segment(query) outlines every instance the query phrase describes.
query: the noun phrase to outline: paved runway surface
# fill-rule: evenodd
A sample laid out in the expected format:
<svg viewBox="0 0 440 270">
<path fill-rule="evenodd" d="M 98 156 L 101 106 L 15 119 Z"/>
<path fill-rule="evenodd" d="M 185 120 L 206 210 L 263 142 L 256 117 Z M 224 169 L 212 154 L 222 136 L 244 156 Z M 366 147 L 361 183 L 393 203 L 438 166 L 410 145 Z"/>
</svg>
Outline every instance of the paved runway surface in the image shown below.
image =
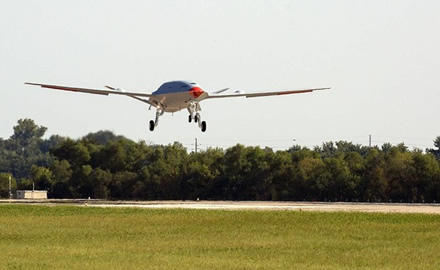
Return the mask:
<svg viewBox="0 0 440 270">
<path fill-rule="evenodd" d="M 270 210 L 293 211 L 347 211 L 368 212 L 399 213 L 421 213 L 440 214 L 440 204 L 427 204 L 373 203 L 344 203 L 312 202 L 293 202 L 249 201 L 156 201 L 114 201 L 92 200 L 51 200 L 0 200 L 0 203 L 35 204 L 56 205 L 73 205 L 93 207 L 131 207 L 157 209 L 173 209 L 177 208 L 184 209 L 230 210 Z"/>
</svg>

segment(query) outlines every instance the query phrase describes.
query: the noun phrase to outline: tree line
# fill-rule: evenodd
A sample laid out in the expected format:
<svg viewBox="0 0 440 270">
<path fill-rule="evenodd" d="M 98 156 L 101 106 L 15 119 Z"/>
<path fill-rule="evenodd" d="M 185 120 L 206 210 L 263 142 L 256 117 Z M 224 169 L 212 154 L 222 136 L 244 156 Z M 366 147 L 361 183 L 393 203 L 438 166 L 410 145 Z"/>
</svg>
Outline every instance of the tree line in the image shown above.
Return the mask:
<svg viewBox="0 0 440 270">
<path fill-rule="evenodd" d="M 47 139 L 43 139 L 46 128 L 35 124 L 32 119 L 20 119 L 14 128 L 14 133 L 8 140 L 0 139 L 0 197 L 7 197 L 9 175 L 12 174 L 13 189 L 31 189 L 34 183 L 36 189 L 47 190 L 49 198 L 83 198 L 137 200 L 275 200 L 401 202 L 440 202 L 440 136 L 434 140 L 434 148 L 424 151 L 417 149 L 410 151 L 403 143 L 396 145 L 384 144 L 380 147 L 368 147 L 346 141 L 326 142 L 311 149 L 297 145 L 283 151 L 274 151 L 270 148 L 263 148 L 238 144 L 227 149 L 211 148 L 195 153 L 190 152 L 178 142 L 167 145 L 149 145 L 142 141 L 136 142 L 108 131 L 91 133 L 79 139 L 74 139 L 54 135 Z"/>
</svg>

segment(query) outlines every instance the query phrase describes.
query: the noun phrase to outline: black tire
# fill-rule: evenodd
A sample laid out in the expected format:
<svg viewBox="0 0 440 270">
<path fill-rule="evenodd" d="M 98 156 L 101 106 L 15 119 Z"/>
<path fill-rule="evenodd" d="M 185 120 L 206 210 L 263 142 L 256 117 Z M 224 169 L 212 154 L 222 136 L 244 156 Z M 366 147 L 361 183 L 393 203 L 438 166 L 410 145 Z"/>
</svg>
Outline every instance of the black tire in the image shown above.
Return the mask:
<svg viewBox="0 0 440 270">
<path fill-rule="evenodd" d="M 189 123 L 193 122 L 192 121 L 192 116 L 190 114 L 188 118 Z"/>
<path fill-rule="evenodd" d="M 206 123 L 207 122 L 203 121 L 201 123 L 201 131 L 204 132 L 206 131 L 207 127 Z"/>
<path fill-rule="evenodd" d="M 154 121 L 152 120 L 150 120 L 149 125 L 149 127 L 150 131 L 154 131 L 155 125 Z"/>
</svg>

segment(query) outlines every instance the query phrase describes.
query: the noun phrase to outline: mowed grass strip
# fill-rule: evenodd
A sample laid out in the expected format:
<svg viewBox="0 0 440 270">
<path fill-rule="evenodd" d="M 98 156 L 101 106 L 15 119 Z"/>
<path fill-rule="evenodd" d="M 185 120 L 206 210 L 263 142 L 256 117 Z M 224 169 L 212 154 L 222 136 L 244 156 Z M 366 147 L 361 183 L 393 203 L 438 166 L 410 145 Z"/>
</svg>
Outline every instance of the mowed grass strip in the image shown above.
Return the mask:
<svg viewBox="0 0 440 270">
<path fill-rule="evenodd" d="M 206 210 L 155 210 L 128 208 L 102 208 L 63 206 L 0 205 L 0 269 L 440 269 L 440 216 L 416 214 L 391 214 L 342 212 L 330 213 L 282 211 L 228 211 Z"/>
</svg>

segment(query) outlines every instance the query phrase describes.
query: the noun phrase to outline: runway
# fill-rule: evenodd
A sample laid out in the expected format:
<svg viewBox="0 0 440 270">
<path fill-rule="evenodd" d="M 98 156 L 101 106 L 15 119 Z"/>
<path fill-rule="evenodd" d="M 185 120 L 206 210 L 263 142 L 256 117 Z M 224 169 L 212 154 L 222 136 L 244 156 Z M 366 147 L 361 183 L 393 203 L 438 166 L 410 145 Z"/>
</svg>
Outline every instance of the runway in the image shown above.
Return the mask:
<svg viewBox="0 0 440 270">
<path fill-rule="evenodd" d="M 116 208 L 125 207 L 155 209 L 193 209 L 216 210 L 246 210 L 263 211 L 267 210 L 284 211 L 310 211 L 333 212 L 340 211 L 395 213 L 415 213 L 440 214 L 440 204 L 413 204 L 391 203 L 367 203 L 311 202 L 283 202 L 261 201 L 115 201 L 93 200 L 82 199 L 78 200 L 62 199 L 58 200 L 52 199 L 47 200 L 0 200 L 0 203 L 27 204 L 49 205 L 53 206 L 60 205 L 74 205 L 84 207 L 114 207 Z"/>
</svg>

